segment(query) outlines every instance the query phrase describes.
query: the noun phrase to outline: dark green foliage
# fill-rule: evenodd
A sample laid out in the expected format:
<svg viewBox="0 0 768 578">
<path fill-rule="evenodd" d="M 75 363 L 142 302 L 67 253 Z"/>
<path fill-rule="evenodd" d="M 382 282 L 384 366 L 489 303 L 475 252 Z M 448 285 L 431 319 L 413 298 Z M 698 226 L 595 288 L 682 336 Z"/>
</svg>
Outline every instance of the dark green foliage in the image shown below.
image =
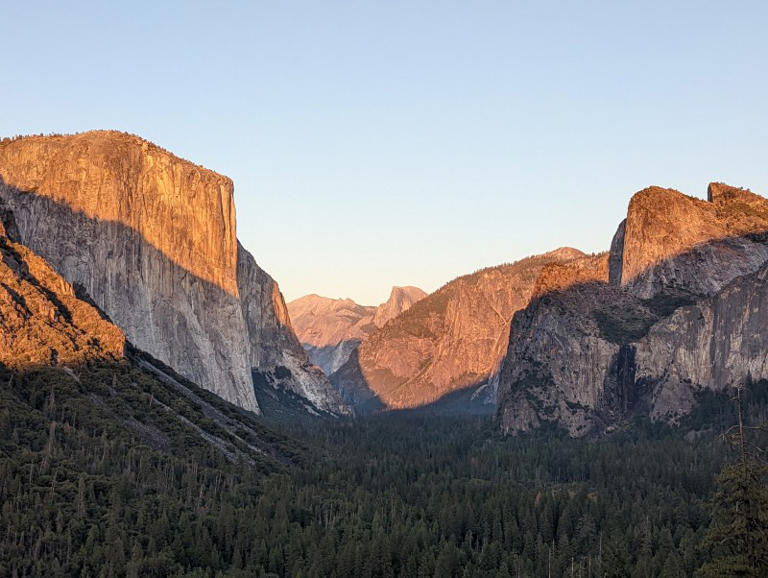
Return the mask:
<svg viewBox="0 0 768 578">
<path fill-rule="evenodd" d="M 684 306 L 689 306 L 695 304 L 696 300 L 695 296 L 685 292 L 679 291 L 677 292 L 660 292 L 653 297 L 644 301 L 649 310 L 659 317 L 664 317 L 670 315 L 677 309 Z"/>
<path fill-rule="evenodd" d="M 676 431 L 639 423 L 609 440 L 572 440 L 553 428 L 531 435 L 503 439 L 489 417 L 443 417 L 407 412 L 351 421 L 306 420 L 289 424 L 260 424 L 264 448 L 280 448 L 275 457 L 253 465 L 231 462 L 177 419 L 168 421 L 148 403 L 147 394 L 224 435 L 175 397 L 171 389 L 126 366 L 113 382 L 114 368 L 82 369 L 79 383 L 56 370 L 23 376 L 0 375 L 0 576 L 126 575 L 131 576 L 494 576 L 679 576 L 690 576 L 709 559 L 702 545 L 710 521 L 708 503 L 728 446 L 706 435 L 688 442 Z M 125 428 L 126 404 L 137 421 L 163 433 L 165 441 Z M 218 400 L 218 407 L 240 420 L 243 436 L 257 427 L 235 408 Z M 292 465 L 281 467 L 276 460 L 293 452 Z"/>
<path fill-rule="evenodd" d="M 575 575 L 659 576 L 672 553 L 683 574 L 690 576 L 703 560 L 698 547 L 708 522 L 706 502 L 725 450 L 721 444 L 693 443 L 668 435 L 662 440 L 645 440 L 639 435 L 600 441 L 573 440 L 553 432 L 507 439 L 496 436 L 493 423 L 485 419 L 449 419 L 402 414 L 371 418 L 353 423 L 295 425 L 283 431 L 315 441 L 325 450 L 310 468 L 294 475 L 283 500 L 289 513 L 292 504 L 307 510 L 277 543 L 301 540 L 301 560 L 282 559 L 290 576 L 315 567 L 321 576 L 444 576 L 548 576 L 570 575 L 572 563 Z M 328 533 L 333 533 L 336 554 L 316 550 Z"/>
<path fill-rule="evenodd" d="M 56 368 L 42 368 L 17 374 L 0 367 L 0 576 L 25 576 L 121 575 L 166 576 L 187 567 L 209 567 L 209 562 L 198 551 L 224 503 L 234 506 L 246 498 L 264 476 L 285 469 L 283 464 L 302 456 L 302 446 L 264 427 L 255 417 L 192 385 L 183 396 L 177 388 L 126 362 L 115 364 L 97 364 L 66 371 Z M 219 413 L 230 412 L 226 420 Z"/>
<path fill-rule="evenodd" d="M 650 328 L 659 318 L 640 308 L 634 309 L 611 308 L 604 310 L 596 310 L 593 315 L 602 335 L 608 341 L 621 345 L 638 340 L 645 336 Z"/>
<path fill-rule="evenodd" d="M 768 465 L 765 461 L 765 451 L 768 446 L 768 422 L 749 422 L 750 413 L 754 413 L 755 398 L 760 399 L 764 395 L 765 385 L 764 381 L 761 388 L 752 386 L 746 398 L 752 397 L 752 405 L 745 410 L 744 388 L 737 388 L 735 403 L 730 404 L 735 410 L 738 422 L 722 436 L 731 442 L 737 456 L 736 461 L 724 467 L 717 477 L 715 492 L 712 499 L 712 518 L 704 543 L 709 555 L 709 561 L 700 568 L 699 575 L 706 578 L 759 577 L 768 575 Z"/>
<path fill-rule="evenodd" d="M 713 499 L 712 522 L 705 538 L 705 546 L 710 549 L 713 559 L 702 567 L 700 575 L 704 577 L 763 577 L 768 567 L 768 468 L 749 461 L 740 461 L 725 467 L 717 477 L 717 487 Z"/>
</svg>

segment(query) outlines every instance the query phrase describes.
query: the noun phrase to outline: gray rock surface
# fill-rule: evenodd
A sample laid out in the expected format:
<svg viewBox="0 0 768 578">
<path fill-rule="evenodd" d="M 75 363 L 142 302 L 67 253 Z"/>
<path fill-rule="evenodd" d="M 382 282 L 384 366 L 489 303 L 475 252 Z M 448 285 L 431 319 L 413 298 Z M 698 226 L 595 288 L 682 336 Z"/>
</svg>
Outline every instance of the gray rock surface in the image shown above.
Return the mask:
<svg viewBox="0 0 768 578">
<path fill-rule="evenodd" d="M 258 330 L 254 305 L 241 303 L 241 293 L 274 292 L 272 285 L 254 288 L 239 282 L 238 270 L 248 255 L 237 244 L 232 182 L 225 177 L 181 159 L 137 137 L 112 131 L 96 131 L 70 136 L 28 137 L 0 142 L 0 196 L 14 214 L 21 241 L 46 260 L 75 287 L 81 286 L 124 332 L 129 342 L 177 370 L 180 374 L 240 406 L 258 412 L 252 377 L 252 362 L 259 361 L 261 370 L 269 370 L 274 348 Z M 262 300 L 261 319 L 269 319 L 275 300 Z M 304 354 L 299 346 L 295 352 L 299 360 Z M 251 314 L 251 322 L 246 324 L 245 309 Z M 313 375 L 309 381 L 324 381 Z M 304 370 L 299 362 L 297 376 Z"/>
<path fill-rule="evenodd" d="M 250 358 L 250 367 L 261 372 L 272 386 L 290 391 L 310 401 L 316 408 L 333 413 L 347 413 L 347 409 L 323 372 L 316 366 L 312 364 L 294 332 L 285 302 L 276 282 L 258 266 L 254 258 L 238 243 L 238 261 L 237 278 L 243 315 L 249 340 Z"/>
<path fill-rule="evenodd" d="M 674 421 L 693 407 L 695 393 L 705 388 L 717 391 L 752 380 L 768 379 L 768 306 L 768 265 L 763 265 L 757 272 L 736 279 L 715 295 L 698 301 L 694 305 L 682 307 L 650 328 L 648 335 L 636 343 L 636 381 L 652 391 L 650 414 L 653 419 L 668 419 Z"/>
<path fill-rule="evenodd" d="M 768 342 L 762 329 L 766 313 L 768 253 L 768 201 L 749 192 L 717 183 L 710 185 L 707 202 L 668 189 L 648 188 L 632 197 L 626 221 L 619 226 L 607 258 L 585 258 L 543 269 L 532 304 L 516 314 L 511 325 L 509 347 L 500 371 L 497 409 L 501 427 L 507 432 L 532 429 L 546 422 L 557 422 L 575 436 L 612 430 L 630 416 L 639 413 L 674 422 L 694 408 L 697 393 L 703 389 L 721 390 L 748 380 L 765 378 Z"/>
</svg>

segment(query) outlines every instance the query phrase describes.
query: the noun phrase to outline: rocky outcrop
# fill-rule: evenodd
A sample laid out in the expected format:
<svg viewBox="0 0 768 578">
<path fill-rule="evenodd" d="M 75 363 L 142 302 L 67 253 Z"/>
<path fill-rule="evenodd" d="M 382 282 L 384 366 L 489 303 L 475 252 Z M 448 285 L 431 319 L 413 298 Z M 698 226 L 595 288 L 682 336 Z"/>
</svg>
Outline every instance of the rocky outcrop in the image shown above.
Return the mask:
<svg viewBox="0 0 768 578">
<path fill-rule="evenodd" d="M 254 258 L 238 243 L 238 263 L 237 278 L 243 315 L 250 340 L 250 367 L 259 372 L 272 387 L 291 392 L 309 401 L 315 408 L 332 413 L 346 413 L 347 409 L 341 402 L 338 394 L 320 369 L 312 364 L 294 332 L 285 302 L 276 282 L 258 266 Z"/>
<path fill-rule="evenodd" d="M 764 244 L 768 228 L 768 201 L 748 191 L 713 182 L 708 191 L 709 202 L 684 195 L 674 190 L 652 187 L 639 192 L 631 198 L 626 220 L 619 228 L 612 244 L 612 261 L 620 267 L 620 275 L 613 280 L 637 295 L 645 299 L 670 290 L 696 294 L 712 294 L 736 277 L 752 272 L 768 258 L 768 245 Z"/>
<path fill-rule="evenodd" d="M 501 366 L 498 393 L 498 411 L 503 428 L 507 431 L 525 431 L 539 426 L 544 422 L 556 422 L 566 427 L 573 435 L 581 435 L 611 420 L 613 404 L 610 398 L 626 397 L 616 371 L 611 372 L 622 348 L 621 336 L 628 331 L 640 332 L 645 329 L 645 321 L 650 314 L 635 298 L 618 288 L 608 284 L 608 256 L 604 254 L 548 267 L 537 284 L 536 296 L 527 308 L 518 312 L 511 323 L 509 348 Z"/>
<path fill-rule="evenodd" d="M 272 285 L 267 288 L 243 287 L 237 271 L 248 266 L 246 253 L 237 246 L 232 182 L 227 178 L 183 160 L 135 136 L 109 131 L 98 131 L 69 136 L 31 137 L 0 142 L 0 195 L 16 218 L 20 241 L 48 261 L 71 285 L 82 288 L 125 334 L 134 345 L 177 370 L 180 374 L 246 409 L 258 412 L 252 377 L 253 368 L 267 373 L 276 369 L 267 362 L 254 366 L 253 360 L 269 359 L 273 344 L 265 342 L 256 322 L 246 323 L 244 312 L 247 308 L 255 320 L 254 306 L 241 301 L 241 293 L 274 292 Z M 276 300 L 263 300 L 263 318 L 268 318 Z M 303 353 L 299 347 L 294 353 L 300 359 Z"/>
<path fill-rule="evenodd" d="M 366 338 L 346 364 L 331 376 L 332 383 L 353 403 L 363 403 L 375 398 L 378 407 L 395 408 L 410 408 L 432 403 L 455 391 L 470 388 L 486 388 L 507 348 L 509 322 L 514 313 L 528 304 L 541 270 L 550 263 L 566 261 L 582 255 L 578 250 L 565 248 L 508 265 L 490 268 L 456 279 L 417 303 Z"/>
<path fill-rule="evenodd" d="M 537 283 L 536 298 L 513 318 L 509 347 L 500 372 L 497 411 L 504 431 L 524 431 L 550 421 L 562 425 L 574 436 L 610 430 L 629 417 L 638 414 L 675 421 L 694 407 L 696 394 L 704 388 L 717 390 L 765 375 L 767 346 L 758 329 L 764 317 L 766 289 L 768 201 L 750 192 L 715 183 L 709 187 L 708 202 L 694 199 L 668 189 L 650 188 L 636 194 L 631 200 L 626 221 L 620 225 L 607 258 L 585 258 L 545 269 Z"/>
<path fill-rule="evenodd" d="M 125 339 L 121 331 L 102 316 L 98 310 L 76 296 L 73 287 L 45 262 L 26 247 L 15 242 L 9 237 L 6 228 L 14 230 L 10 214 L 2 210 L 2 204 L 0 200 L 0 365 L 20 370 L 43 366 L 74 366 L 97 360 L 114 361 L 121 359 L 124 353 Z"/>
<path fill-rule="evenodd" d="M 409 286 L 403 287 L 393 287 L 388 300 L 377 307 L 374 316 L 373 323 L 378 329 L 407 310 L 420 300 L 427 296 L 426 292 L 416 287 Z"/>
<path fill-rule="evenodd" d="M 420 288 L 410 287 L 393 287 L 389 299 L 377 307 L 360 305 L 349 299 L 332 299 L 315 295 L 308 295 L 288 303 L 288 310 L 299 338 L 307 352 L 311 361 L 320 367 L 328 374 L 335 372 L 349 359 L 350 355 L 360 342 L 374 331 L 402 313 L 426 295 Z"/>
<path fill-rule="evenodd" d="M 648 334 L 635 344 L 636 382 L 651 393 L 650 416 L 654 419 L 666 419 L 674 421 L 691 410 L 695 404 L 695 395 L 703 388 L 717 391 L 753 380 L 768 379 L 768 332 L 764 331 L 768 323 L 768 263 L 755 272 L 736 279 L 715 295 L 680 308 L 651 327 Z"/>
</svg>

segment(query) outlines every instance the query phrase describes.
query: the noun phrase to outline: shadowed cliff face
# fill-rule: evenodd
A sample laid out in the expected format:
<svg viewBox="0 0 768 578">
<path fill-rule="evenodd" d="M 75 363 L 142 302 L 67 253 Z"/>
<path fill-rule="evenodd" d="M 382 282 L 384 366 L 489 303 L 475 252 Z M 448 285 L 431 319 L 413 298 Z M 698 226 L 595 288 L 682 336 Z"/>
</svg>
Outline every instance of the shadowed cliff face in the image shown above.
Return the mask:
<svg viewBox="0 0 768 578">
<path fill-rule="evenodd" d="M 422 406 L 436 401 L 453 391 L 485 385 L 494 374 L 507 346 L 509 322 L 514 312 L 528 304 L 540 271 L 549 263 L 568 260 L 583 254 L 573 249 L 561 249 L 551 253 L 526 259 L 513 264 L 487 269 L 457 279 L 420 301 L 365 339 L 353 357 L 330 378 L 336 387 L 359 399 L 377 398 L 385 407 L 398 409 Z"/>
<path fill-rule="evenodd" d="M 108 321 L 92 306 L 76 297 L 74 289 L 45 262 L 26 247 L 12 241 L 6 233 L 6 228 L 15 229 L 11 215 L 3 210 L 0 200 L 0 365 L 19 370 L 38 365 L 80 364 L 96 360 L 115 361 L 123 357 L 125 342 L 122 332 Z"/>
<path fill-rule="evenodd" d="M 271 387 L 289 391 L 307 400 L 319 410 L 334 413 L 347 413 L 347 409 L 342 402 L 338 392 L 332 387 L 325 374 L 317 367 L 312 364 L 293 330 L 286 305 L 276 282 L 258 266 L 254 258 L 238 243 L 238 282 L 243 316 L 252 345 L 250 349 L 250 366 L 261 374 Z"/>
<path fill-rule="evenodd" d="M 515 315 L 510 330 L 512 337 L 501 369 L 497 411 L 503 430 L 518 431 L 534 428 L 545 422 L 557 422 L 575 436 L 610 430 L 634 414 L 675 421 L 695 407 L 697 393 L 704 389 L 717 390 L 766 375 L 767 334 L 759 329 L 768 314 L 766 277 L 768 264 L 766 200 L 743 190 L 713 183 L 709 190 L 710 201 L 699 201 L 667 189 L 647 189 L 634 196 L 630 204 L 627 220 L 618 227 L 608 260 L 583 259 L 548 271 L 561 281 L 544 284 L 529 306 Z"/>
<path fill-rule="evenodd" d="M 264 340 L 256 319 L 287 318 L 284 311 L 276 311 L 282 301 L 272 296 L 280 291 L 266 274 L 252 278 L 265 287 L 249 287 L 238 282 L 238 266 L 250 256 L 237 246 L 231 182 L 224 177 L 188 163 L 136 137 L 112 132 L 93 132 L 75 136 L 28 138 L 0 143 L 0 195 L 16 218 L 20 241 L 43 257 L 74 286 L 81 286 L 120 328 L 134 345 L 174 368 L 182 375 L 246 409 L 259 412 L 253 386 L 252 369 L 267 372 L 276 369 L 265 360 L 274 344 Z M 255 316 L 252 296 L 264 290 L 271 296 L 256 302 L 265 310 Z M 313 372 L 312 381 L 330 390 L 327 380 Z M 299 346 L 294 353 L 300 358 L 304 353 Z M 252 320 L 247 325 L 245 316 L 248 310 Z M 247 304 L 240 297 L 245 291 Z"/>
</svg>

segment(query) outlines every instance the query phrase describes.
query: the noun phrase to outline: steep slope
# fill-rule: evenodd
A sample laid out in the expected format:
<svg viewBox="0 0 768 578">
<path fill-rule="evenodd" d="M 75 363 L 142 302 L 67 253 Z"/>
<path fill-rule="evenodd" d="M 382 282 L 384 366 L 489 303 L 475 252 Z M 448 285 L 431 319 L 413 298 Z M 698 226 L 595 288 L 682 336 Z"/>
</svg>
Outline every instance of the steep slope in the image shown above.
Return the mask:
<svg viewBox="0 0 768 578">
<path fill-rule="evenodd" d="M 57 366 L 61 364 L 79 364 L 97 360 L 117 361 L 124 356 L 125 338 L 120 330 L 102 317 L 96 309 L 76 297 L 73 287 L 52 270 L 47 263 L 24 246 L 14 242 L 7 236 L 6 225 L 15 234 L 15 228 L 10 213 L 4 210 L 0 200 L 0 364 L 10 368 L 22 368 L 38 366 Z"/>
<path fill-rule="evenodd" d="M 245 303 L 240 299 L 244 289 L 250 298 L 265 289 L 271 295 L 274 282 L 256 274 L 270 287 L 241 287 L 237 270 L 251 268 L 247 253 L 237 246 L 232 182 L 225 177 L 181 159 L 137 137 L 111 131 L 96 131 L 70 136 L 30 137 L 0 142 L 0 194 L 16 217 L 20 240 L 45 259 L 75 287 L 82 287 L 122 330 L 133 344 L 179 371 L 182 375 L 246 409 L 259 412 L 251 374 L 255 370 L 270 376 L 279 368 L 270 364 L 272 343 L 264 341 L 258 319 L 269 319 L 275 316 L 273 299 Z M 325 378 L 313 373 L 299 378 L 320 392 L 315 398 L 328 400 L 327 410 L 336 411 L 342 407 Z M 295 368 L 297 378 L 303 371 L 304 352 L 298 347 L 291 353 L 301 361 Z M 244 309 L 250 312 L 252 322 L 246 323 Z"/>
<path fill-rule="evenodd" d="M 304 296 L 289 303 L 288 308 L 296 333 L 307 352 L 311 361 L 320 367 L 329 375 L 342 366 L 359 343 L 376 329 L 405 311 L 427 294 L 420 289 L 412 286 L 405 287 L 393 287 L 388 300 L 377 307 L 359 305 L 350 299 L 333 299 L 312 295 Z"/>
<path fill-rule="evenodd" d="M 195 444 L 206 448 L 203 453 L 218 452 L 221 459 L 275 469 L 267 464 L 275 458 L 283 460 L 277 447 L 265 441 L 276 437 L 256 422 L 252 414 L 237 408 L 183 379 L 161 363 L 126 342 L 123 332 L 89 302 L 87 295 L 76 296 L 74 288 L 31 250 L 13 240 L 17 231 L 11 214 L 0 202 L 0 356 L 2 427 L 18 432 L 30 437 L 49 429 L 47 422 L 35 429 L 31 424 L 39 421 L 50 422 L 51 437 L 59 425 L 65 430 L 56 443 L 80 445 L 83 439 L 109 431 L 112 442 L 121 440 L 135 446 L 142 444 L 160 452 L 190 457 Z M 36 451 L 35 444 L 15 446 L 13 441 L 3 438 L 11 450 Z M 37 474 L 45 474 L 50 465 L 44 465 Z M 46 461 L 55 462 L 57 456 L 48 454 Z"/>
<path fill-rule="evenodd" d="M 500 369 L 497 406 L 503 428 L 508 431 L 522 431 L 537 427 L 547 420 L 566 426 L 573 435 L 584 434 L 593 427 L 593 421 L 608 422 L 613 418 L 611 396 L 620 404 L 625 394 L 622 388 L 624 381 L 611 374 L 612 368 L 617 367 L 621 345 L 610 338 L 608 328 L 620 326 L 620 332 L 643 331 L 649 313 L 637 300 L 617 287 L 608 285 L 608 255 L 576 259 L 572 263 L 551 265 L 544 272 L 529 306 L 515 314 L 511 324 L 509 347 Z"/>
<path fill-rule="evenodd" d="M 432 403 L 457 390 L 483 387 L 494 374 L 507 347 L 509 321 L 515 311 L 527 305 L 540 271 L 549 263 L 569 260 L 583 254 L 577 250 L 565 248 L 511 264 L 487 269 L 456 279 L 422 300 L 366 338 L 346 364 L 330 377 L 348 401 L 359 405 L 371 403 L 389 408 L 410 408 Z"/>
<path fill-rule="evenodd" d="M 768 263 L 762 265 L 756 272 L 737 278 L 713 296 L 701 299 L 691 305 L 682 307 L 650 328 L 647 335 L 633 345 L 636 388 L 650 392 L 650 418 L 676 420 L 690 411 L 695 406 L 697 394 L 704 389 L 719 391 L 731 386 L 768 379 L 768 332 L 764 331 L 768 320 Z"/>
<path fill-rule="evenodd" d="M 500 372 L 498 411 L 502 427 L 508 431 L 526 430 L 551 421 L 566 427 L 573 436 L 611 429 L 635 413 L 674 421 L 693 408 L 697 394 L 704 389 L 717 390 L 763 376 L 768 342 L 763 342 L 758 327 L 764 317 L 765 265 L 768 260 L 768 201 L 752 193 L 720 184 L 711 184 L 705 202 L 668 189 L 650 188 L 637 193 L 630 202 L 627 218 L 618 228 L 608 257 L 598 262 L 582 260 L 581 267 L 592 274 L 576 274 L 572 266 L 561 268 L 559 285 L 542 286 L 528 308 L 515 315 L 510 330 L 512 338 Z"/>
<path fill-rule="evenodd" d="M 287 308 L 277 283 L 259 267 L 252 256 L 238 242 L 238 267 L 237 276 L 243 315 L 251 343 L 249 364 L 253 369 L 254 384 L 257 388 L 257 397 L 270 394 L 272 389 L 290 392 L 309 402 L 306 408 L 311 412 L 317 410 L 334 413 L 346 413 L 347 409 L 340 401 L 338 393 L 331 387 L 325 374 L 310 362 L 292 327 Z M 260 391 L 259 385 L 267 385 L 269 389 Z"/>
</svg>

